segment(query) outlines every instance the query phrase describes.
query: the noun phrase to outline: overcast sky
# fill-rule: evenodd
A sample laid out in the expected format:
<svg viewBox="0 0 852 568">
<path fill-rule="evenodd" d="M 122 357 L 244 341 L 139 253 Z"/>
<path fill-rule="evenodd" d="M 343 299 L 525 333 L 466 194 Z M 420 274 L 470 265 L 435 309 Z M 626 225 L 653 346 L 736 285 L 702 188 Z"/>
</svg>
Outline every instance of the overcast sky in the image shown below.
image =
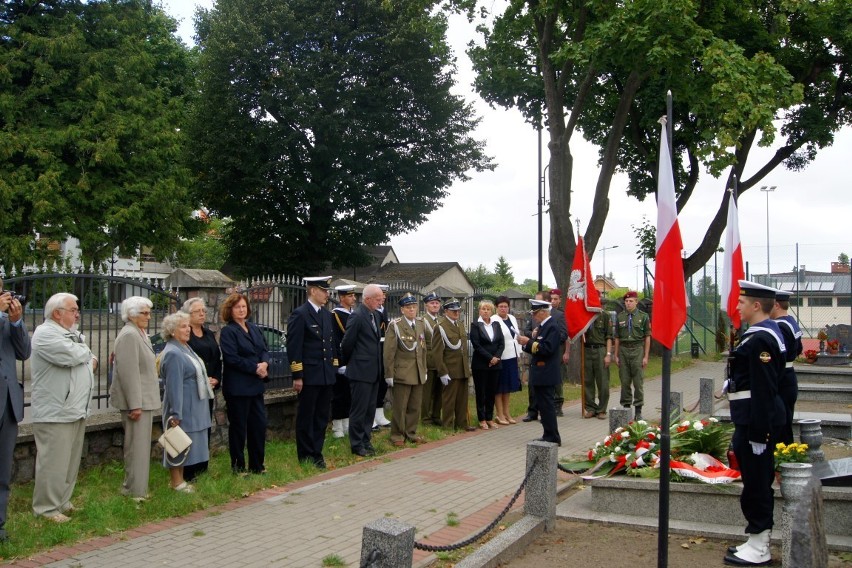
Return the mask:
<svg viewBox="0 0 852 568">
<path fill-rule="evenodd" d="M 466 268 L 484 264 L 492 271 L 499 256 L 506 257 L 518 282 L 538 276 L 537 171 L 537 135 L 518 112 L 489 107 L 472 89 L 473 73 L 464 48 L 476 36 L 474 27 L 461 17 L 452 18 L 449 39 L 456 54 L 459 74 L 456 92 L 471 100 L 482 120 L 475 136 L 487 142 L 487 151 L 497 166 L 493 172 L 472 173 L 470 181 L 453 185 L 445 202 L 416 232 L 395 237 L 390 241 L 401 262 L 433 262 L 456 261 Z M 767 272 L 767 195 L 769 211 L 770 268 L 772 272 L 787 271 L 796 265 L 796 243 L 800 245 L 798 263 L 809 270 L 828 271 L 840 252 L 852 255 L 850 180 L 849 163 L 852 158 L 852 128 L 839 131 L 833 146 L 820 152 L 815 162 L 799 173 L 777 168 L 758 185 L 778 187 L 770 194 L 753 188 L 740 197 L 740 231 L 745 260 L 754 274 Z M 641 285 L 641 261 L 636 259 L 637 243 L 632 226 L 641 224 L 643 215 L 656 223 L 656 209 L 653 197 L 642 202 L 626 195 L 627 177 L 615 175 L 610 192 L 610 210 L 596 255 L 592 253 L 592 271 L 599 275 L 606 268 L 620 286 L 635 287 Z M 716 180 L 704 172 L 687 206 L 680 212 L 679 222 L 687 252 L 698 247 L 724 193 L 724 177 Z M 599 170 L 597 148 L 585 141 L 578 132 L 571 144 L 574 161 L 572 215 L 580 220 L 582 232 L 591 214 L 593 194 Z M 192 44 L 192 15 L 196 5 L 212 7 L 212 0 L 163 0 L 164 7 L 180 22 L 179 34 L 187 44 Z M 745 179 L 759 168 L 776 149 L 753 149 Z M 544 284 L 556 283 L 547 260 L 549 219 L 544 214 Z M 664 94 L 660 96 L 660 115 L 665 113 Z M 544 164 L 548 161 L 545 135 Z M 602 253 L 602 247 L 617 247 Z"/>
</svg>

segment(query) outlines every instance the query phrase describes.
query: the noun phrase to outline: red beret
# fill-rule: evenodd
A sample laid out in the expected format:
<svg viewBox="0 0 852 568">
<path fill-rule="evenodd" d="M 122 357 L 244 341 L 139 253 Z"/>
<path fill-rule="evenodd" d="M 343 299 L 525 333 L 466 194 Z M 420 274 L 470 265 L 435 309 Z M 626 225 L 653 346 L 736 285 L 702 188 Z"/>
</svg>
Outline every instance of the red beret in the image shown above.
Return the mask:
<svg viewBox="0 0 852 568">
<path fill-rule="evenodd" d="M 624 295 L 624 299 L 633 298 L 637 298 L 638 300 L 638 295 L 636 291 L 629 291 Z"/>
<path fill-rule="evenodd" d="M 555 289 L 551 289 L 549 293 L 552 295 L 555 294 L 561 296 L 562 296 L 562 292 L 560 289 L 556 288 Z"/>
</svg>

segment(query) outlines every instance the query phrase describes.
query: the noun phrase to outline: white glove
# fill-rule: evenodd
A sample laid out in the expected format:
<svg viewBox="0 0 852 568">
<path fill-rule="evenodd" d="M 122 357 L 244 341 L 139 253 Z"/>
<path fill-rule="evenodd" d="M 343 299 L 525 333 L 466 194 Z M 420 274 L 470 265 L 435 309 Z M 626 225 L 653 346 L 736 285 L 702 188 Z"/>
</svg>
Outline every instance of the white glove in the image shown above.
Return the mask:
<svg viewBox="0 0 852 568">
<path fill-rule="evenodd" d="M 385 381 L 388 387 L 393 387 L 393 378 L 386 378 Z"/>
<path fill-rule="evenodd" d="M 726 379 L 723 384 L 722 393 L 723 395 L 727 393 L 729 388 L 730 383 L 730 379 Z"/>
<path fill-rule="evenodd" d="M 450 375 L 444 375 L 440 377 L 440 381 L 442 382 L 443 386 L 448 386 L 449 383 L 451 379 L 449 376 Z"/>
<path fill-rule="evenodd" d="M 754 455 L 761 455 L 766 449 L 767 445 L 764 443 L 760 443 L 749 441 Z"/>
<path fill-rule="evenodd" d="M 338 367 L 337 371 L 337 375 L 338 374 L 344 375 L 347 367 L 345 365 L 343 366 Z"/>
</svg>

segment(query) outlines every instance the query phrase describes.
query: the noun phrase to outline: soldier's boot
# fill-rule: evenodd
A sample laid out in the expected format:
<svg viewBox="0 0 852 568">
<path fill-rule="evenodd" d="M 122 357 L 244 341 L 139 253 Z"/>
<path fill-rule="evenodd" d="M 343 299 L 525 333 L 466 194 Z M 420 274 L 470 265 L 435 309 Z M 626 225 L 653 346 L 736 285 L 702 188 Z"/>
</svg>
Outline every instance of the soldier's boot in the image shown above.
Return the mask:
<svg viewBox="0 0 852 568">
<path fill-rule="evenodd" d="M 636 421 L 641 420 L 643 419 L 642 414 L 642 406 L 635 406 L 634 419 Z"/>
</svg>

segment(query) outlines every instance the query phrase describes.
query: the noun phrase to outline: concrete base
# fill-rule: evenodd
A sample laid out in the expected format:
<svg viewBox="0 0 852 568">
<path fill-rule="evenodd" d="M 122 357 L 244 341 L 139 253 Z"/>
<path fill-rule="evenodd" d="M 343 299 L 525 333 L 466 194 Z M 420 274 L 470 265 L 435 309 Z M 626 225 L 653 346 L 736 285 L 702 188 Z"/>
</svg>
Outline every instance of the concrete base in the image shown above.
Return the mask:
<svg viewBox="0 0 852 568">
<path fill-rule="evenodd" d="M 542 518 L 526 515 L 525 516 L 462 560 L 455 564 L 455 568 L 495 568 L 524 553 L 527 547 L 539 536 L 545 532 L 546 519 Z"/>
<path fill-rule="evenodd" d="M 810 383 L 798 382 L 798 401 L 816 401 L 821 402 L 852 403 L 852 383 L 846 384 L 840 384 Z"/>
<path fill-rule="evenodd" d="M 794 366 L 799 383 L 829 383 L 852 384 L 852 366 L 826 367 L 811 365 L 795 364 Z"/>
<path fill-rule="evenodd" d="M 557 505 L 557 518 L 600 522 L 608 524 L 652 528 L 658 526 L 657 514 L 659 502 L 658 484 L 656 480 L 637 479 L 620 476 L 614 478 L 594 480 L 587 482 L 591 487 L 579 492 Z M 739 495 L 742 489 L 741 484 L 713 485 L 694 483 L 671 483 L 669 528 L 672 533 L 697 534 L 708 537 L 742 539 L 745 524 L 739 506 Z M 827 535 L 829 550 L 852 551 L 852 490 L 837 488 L 823 488 L 825 512 L 824 526 L 831 533 Z M 773 531 L 774 540 L 780 539 L 780 517 L 783 500 L 776 490 L 775 514 L 777 531 Z M 626 513 L 641 513 L 637 516 Z"/>
</svg>

